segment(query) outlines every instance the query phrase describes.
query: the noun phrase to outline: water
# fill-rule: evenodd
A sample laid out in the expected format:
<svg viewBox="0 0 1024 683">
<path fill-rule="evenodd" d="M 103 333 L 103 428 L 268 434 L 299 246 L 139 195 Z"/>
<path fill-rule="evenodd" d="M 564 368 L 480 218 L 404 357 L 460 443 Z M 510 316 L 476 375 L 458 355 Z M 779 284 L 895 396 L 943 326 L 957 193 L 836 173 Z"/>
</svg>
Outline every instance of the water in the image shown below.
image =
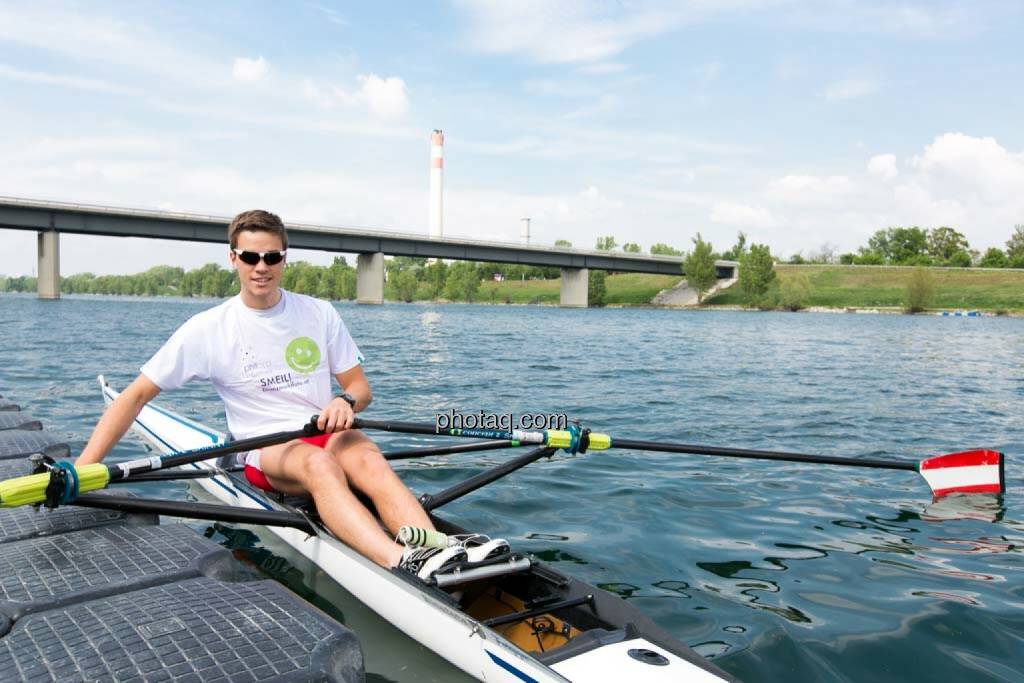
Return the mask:
<svg viewBox="0 0 1024 683">
<path fill-rule="evenodd" d="M 669 631 L 744 680 L 1021 680 L 1024 665 L 1024 525 L 1021 521 L 1024 431 L 1020 416 L 1024 390 L 1024 319 L 626 310 L 565 310 L 535 307 L 393 305 L 366 307 L 338 305 L 362 350 L 376 399 L 369 416 L 429 420 L 446 409 L 566 413 L 614 436 L 909 459 L 975 447 L 991 447 L 1008 453 L 1006 497 L 963 497 L 933 506 L 926 484 L 914 473 L 615 451 L 541 461 L 444 509 L 446 514 L 465 525 L 510 538 L 515 545 L 628 599 Z M 215 302 L 161 299 L 66 298 L 58 302 L 0 295 L 0 391 L 80 448 L 102 410 L 94 375 L 102 373 L 121 388 L 182 320 Z M 457 679 L 461 676 L 383 624 L 270 536 L 198 524 L 204 530 L 349 623 L 362 636 L 372 678 L 378 680 Z M 508 456 L 491 452 L 402 463 L 403 476 L 416 492 L 435 491 Z M 222 428 L 221 406 L 209 387 L 197 385 L 159 397 L 160 402 Z M 142 446 L 128 438 L 111 457 L 137 457 Z M 184 485 L 160 484 L 158 495 L 185 497 Z M 381 437 L 386 446 L 412 445 L 420 438 Z"/>
</svg>

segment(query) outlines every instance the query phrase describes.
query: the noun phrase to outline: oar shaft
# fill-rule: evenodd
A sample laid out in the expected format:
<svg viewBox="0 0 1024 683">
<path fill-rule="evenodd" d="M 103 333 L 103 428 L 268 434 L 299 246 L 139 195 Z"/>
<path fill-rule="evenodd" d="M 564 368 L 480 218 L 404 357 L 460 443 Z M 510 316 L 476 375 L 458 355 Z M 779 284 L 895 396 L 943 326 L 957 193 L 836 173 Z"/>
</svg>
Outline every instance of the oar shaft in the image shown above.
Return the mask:
<svg viewBox="0 0 1024 683">
<path fill-rule="evenodd" d="M 434 425 L 423 423 L 355 418 L 352 427 L 356 429 L 373 429 L 392 432 L 438 436 L 446 436 L 511 441 L 517 441 L 524 445 L 544 445 L 545 433 L 538 431 L 513 431 L 469 428 L 463 429 L 439 429 Z"/>
<path fill-rule="evenodd" d="M 304 437 L 317 435 L 321 433 L 312 421 L 302 429 L 277 433 L 238 440 L 161 457 L 148 458 L 108 465 L 111 482 L 156 470 L 173 468 L 236 453 L 254 450 Z"/>
<path fill-rule="evenodd" d="M 422 506 L 429 512 L 466 495 L 484 486 L 512 473 L 541 458 L 550 456 L 554 453 L 555 449 L 544 447 L 539 447 L 467 479 L 435 494 L 424 494 L 420 499 Z"/>
<path fill-rule="evenodd" d="M 306 518 L 298 514 L 281 510 L 270 510 L 243 508 L 227 505 L 182 501 L 140 498 L 105 494 L 85 493 L 73 500 L 73 505 L 94 508 L 115 510 L 132 513 L 146 513 L 222 522 L 278 526 L 295 528 L 313 534 L 317 533 Z"/>
<path fill-rule="evenodd" d="M 899 470 L 918 471 L 918 462 L 862 458 L 788 452 L 782 452 L 662 442 L 613 438 L 611 447 L 625 449 L 652 451 L 769 460 L 813 463 Z"/>
<path fill-rule="evenodd" d="M 590 450 L 602 450 L 609 448 L 691 454 L 740 458 L 825 464 L 896 470 L 918 471 L 918 462 L 869 458 L 862 458 L 735 448 L 617 438 L 595 433 L 589 435 Z M 516 440 L 524 444 L 543 444 L 555 447 L 560 445 L 552 440 L 566 436 L 567 432 L 508 431 L 476 429 L 439 430 L 431 424 L 396 421 L 368 420 L 357 418 L 353 427 L 395 432 L 502 440 Z"/>
<path fill-rule="evenodd" d="M 509 440 L 496 440 L 492 441 L 473 442 L 465 444 L 430 447 L 414 448 L 384 453 L 385 459 L 391 461 L 397 460 L 412 459 L 429 456 L 444 455 L 518 447 L 520 443 Z"/>
</svg>

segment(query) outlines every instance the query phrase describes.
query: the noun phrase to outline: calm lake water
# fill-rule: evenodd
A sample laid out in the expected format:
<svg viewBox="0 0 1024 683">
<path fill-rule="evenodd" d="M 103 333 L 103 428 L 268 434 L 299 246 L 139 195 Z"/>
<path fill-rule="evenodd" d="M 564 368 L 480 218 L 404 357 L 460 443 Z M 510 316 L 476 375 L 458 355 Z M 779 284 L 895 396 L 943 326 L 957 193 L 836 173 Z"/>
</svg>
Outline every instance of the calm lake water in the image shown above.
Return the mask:
<svg viewBox="0 0 1024 683">
<path fill-rule="evenodd" d="M 1008 492 L 1003 498 L 976 496 L 933 504 L 926 483 L 913 473 L 616 451 L 544 460 L 445 508 L 445 514 L 470 527 L 492 533 L 630 601 L 669 631 L 744 680 L 1021 680 L 1024 675 L 1024 530 L 1021 489 L 1024 472 L 1024 319 L 632 310 L 566 310 L 538 307 L 338 304 L 361 349 L 376 398 L 369 416 L 427 420 L 452 408 L 468 411 L 565 413 L 614 436 L 913 460 L 979 446 L 1006 452 Z M 69 297 L 56 302 L 0 295 L 0 393 L 81 448 L 103 407 L 94 376 L 103 373 L 121 389 L 180 322 L 217 301 Z M 376 618 L 267 534 L 195 525 L 349 623 L 363 639 L 371 680 L 456 680 L 462 677 Z M 398 469 L 416 492 L 435 491 L 508 456 L 493 451 L 402 463 Z M 223 429 L 223 410 L 209 386 L 198 385 L 160 396 L 161 403 Z M 111 457 L 138 457 L 141 444 L 127 438 Z M 185 485 L 161 484 L 159 495 L 186 497 Z M 386 447 L 419 443 L 409 437 L 381 437 Z"/>
</svg>

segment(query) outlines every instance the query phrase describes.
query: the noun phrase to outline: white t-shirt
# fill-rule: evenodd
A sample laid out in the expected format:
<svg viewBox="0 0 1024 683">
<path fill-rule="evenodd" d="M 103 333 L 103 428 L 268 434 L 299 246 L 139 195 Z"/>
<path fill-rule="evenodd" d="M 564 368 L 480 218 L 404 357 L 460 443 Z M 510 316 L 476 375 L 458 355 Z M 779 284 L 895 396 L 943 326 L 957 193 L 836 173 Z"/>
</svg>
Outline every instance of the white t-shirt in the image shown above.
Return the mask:
<svg viewBox="0 0 1024 683">
<path fill-rule="evenodd" d="M 273 308 L 262 310 L 248 308 L 238 295 L 213 308 L 197 314 L 184 323 L 140 370 L 162 390 L 178 388 L 195 378 L 210 380 L 224 403 L 230 433 L 237 439 L 299 429 L 332 400 L 331 376 L 362 363 L 363 358 L 338 313 L 328 302 L 282 290 L 281 300 Z"/>
</svg>

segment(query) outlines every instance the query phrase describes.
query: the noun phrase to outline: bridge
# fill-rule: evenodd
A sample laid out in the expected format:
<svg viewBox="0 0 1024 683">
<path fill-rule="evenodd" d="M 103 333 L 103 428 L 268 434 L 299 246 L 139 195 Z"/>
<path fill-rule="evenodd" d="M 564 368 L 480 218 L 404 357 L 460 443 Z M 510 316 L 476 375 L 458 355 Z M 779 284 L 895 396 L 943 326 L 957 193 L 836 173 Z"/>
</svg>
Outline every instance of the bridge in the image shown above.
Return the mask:
<svg viewBox="0 0 1024 683">
<path fill-rule="evenodd" d="M 589 270 L 679 275 L 684 260 L 680 257 L 588 250 L 453 238 L 434 238 L 419 234 L 287 222 L 290 248 L 357 254 L 357 302 L 362 303 L 382 303 L 384 287 L 384 255 L 521 264 L 561 269 L 561 306 L 587 307 Z M 0 228 L 37 231 L 38 293 L 39 298 L 58 298 L 60 293 L 59 245 L 61 233 L 166 239 L 226 244 L 229 217 L 37 200 L 0 196 Z M 716 268 L 719 279 L 735 277 L 739 265 L 733 261 L 717 261 Z"/>
</svg>

